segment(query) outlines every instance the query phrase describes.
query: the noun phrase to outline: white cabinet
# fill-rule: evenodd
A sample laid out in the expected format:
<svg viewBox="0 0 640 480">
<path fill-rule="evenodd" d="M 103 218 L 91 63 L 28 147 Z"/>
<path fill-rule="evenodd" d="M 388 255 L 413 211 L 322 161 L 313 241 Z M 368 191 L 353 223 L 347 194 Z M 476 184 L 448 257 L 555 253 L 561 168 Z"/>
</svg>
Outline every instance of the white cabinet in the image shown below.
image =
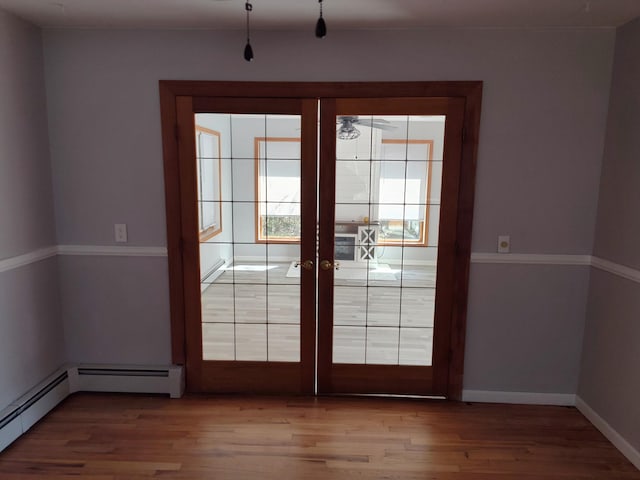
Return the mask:
<svg viewBox="0 0 640 480">
<path fill-rule="evenodd" d="M 378 241 L 379 229 L 379 225 L 358 225 L 358 235 L 357 239 L 358 247 L 357 261 L 373 261 L 377 260 L 376 251 L 376 246 Z"/>
</svg>

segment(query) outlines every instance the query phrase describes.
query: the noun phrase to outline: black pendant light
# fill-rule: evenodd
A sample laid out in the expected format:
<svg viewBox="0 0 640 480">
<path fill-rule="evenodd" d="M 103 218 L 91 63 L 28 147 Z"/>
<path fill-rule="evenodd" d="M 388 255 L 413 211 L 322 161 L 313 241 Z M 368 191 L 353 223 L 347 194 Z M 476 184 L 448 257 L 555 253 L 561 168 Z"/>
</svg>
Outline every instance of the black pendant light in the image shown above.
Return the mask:
<svg viewBox="0 0 640 480">
<path fill-rule="evenodd" d="M 252 61 L 254 57 L 253 49 L 251 45 L 250 30 L 250 14 L 253 9 L 252 3 L 248 0 L 245 2 L 246 18 L 246 43 L 243 54 L 244 59 L 248 62 Z M 319 17 L 316 24 L 315 31 L 315 36 L 318 38 L 324 38 L 327 34 L 327 29 L 325 21 L 323 17 L 323 0 L 318 0 L 319 4 Z"/>
<path fill-rule="evenodd" d="M 327 33 L 327 29 L 326 24 L 323 18 L 322 4 L 323 0 L 318 0 L 319 2 L 320 11 L 320 15 L 318 20 L 316 24 L 315 32 L 315 36 L 318 38 L 323 38 L 325 37 Z"/>
<path fill-rule="evenodd" d="M 250 41 L 250 13 L 253 7 L 251 3 L 247 1 L 245 4 L 246 16 L 246 24 L 247 42 L 244 51 L 244 59 L 249 62 L 253 60 L 254 56 L 252 47 Z"/>
</svg>

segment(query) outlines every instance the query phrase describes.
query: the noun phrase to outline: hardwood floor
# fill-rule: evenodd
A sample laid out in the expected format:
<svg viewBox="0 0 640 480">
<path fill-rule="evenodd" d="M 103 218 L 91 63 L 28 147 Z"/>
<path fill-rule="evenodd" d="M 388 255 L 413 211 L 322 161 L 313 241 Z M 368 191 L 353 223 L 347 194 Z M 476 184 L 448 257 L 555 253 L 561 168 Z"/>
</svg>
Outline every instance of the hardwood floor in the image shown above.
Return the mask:
<svg viewBox="0 0 640 480">
<path fill-rule="evenodd" d="M 89 480 L 144 479 L 302 479 L 353 479 L 528 480 L 532 479 L 565 480 L 610 479 L 639 480 L 640 474 L 575 408 L 451 403 L 421 400 L 366 398 L 309 398 L 188 396 L 177 401 L 157 396 L 77 394 L 67 400 L 0 455 L 0 479 L 7 480 L 80 478 Z"/>
</svg>

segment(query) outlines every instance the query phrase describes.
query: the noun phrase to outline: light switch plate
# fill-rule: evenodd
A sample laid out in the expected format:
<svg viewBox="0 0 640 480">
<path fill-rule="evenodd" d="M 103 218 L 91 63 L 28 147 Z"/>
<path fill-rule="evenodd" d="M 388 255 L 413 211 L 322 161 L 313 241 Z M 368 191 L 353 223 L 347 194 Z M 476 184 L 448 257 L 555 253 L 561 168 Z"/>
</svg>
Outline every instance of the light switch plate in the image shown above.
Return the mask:
<svg viewBox="0 0 640 480">
<path fill-rule="evenodd" d="M 118 242 L 126 242 L 128 241 L 127 236 L 127 225 L 125 224 L 115 224 L 114 227 L 115 241 Z"/>
<path fill-rule="evenodd" d="M 497 250 L 498 253 L 509 253 L 510 251 L 510 236 L 506 235 L 499 235 L 498 237 Z"/>
</svg>

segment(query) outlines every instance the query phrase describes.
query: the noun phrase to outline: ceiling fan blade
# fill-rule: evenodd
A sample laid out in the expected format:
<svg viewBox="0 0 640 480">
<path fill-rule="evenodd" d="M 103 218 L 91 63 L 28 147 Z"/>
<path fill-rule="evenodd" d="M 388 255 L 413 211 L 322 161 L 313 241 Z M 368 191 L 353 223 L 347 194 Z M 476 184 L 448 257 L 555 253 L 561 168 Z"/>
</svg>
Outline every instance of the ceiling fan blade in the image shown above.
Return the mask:
<svg viewBox="0 0 640 480">
<path fill-rule="evenodd" d="M 386 120 L 381 119 L 369 118 L 362 119 L 359 118 L 352 123 L 356 124 L 384 130 L 393 130 L 398 128 L 390 122 Z"/>
</svg>

